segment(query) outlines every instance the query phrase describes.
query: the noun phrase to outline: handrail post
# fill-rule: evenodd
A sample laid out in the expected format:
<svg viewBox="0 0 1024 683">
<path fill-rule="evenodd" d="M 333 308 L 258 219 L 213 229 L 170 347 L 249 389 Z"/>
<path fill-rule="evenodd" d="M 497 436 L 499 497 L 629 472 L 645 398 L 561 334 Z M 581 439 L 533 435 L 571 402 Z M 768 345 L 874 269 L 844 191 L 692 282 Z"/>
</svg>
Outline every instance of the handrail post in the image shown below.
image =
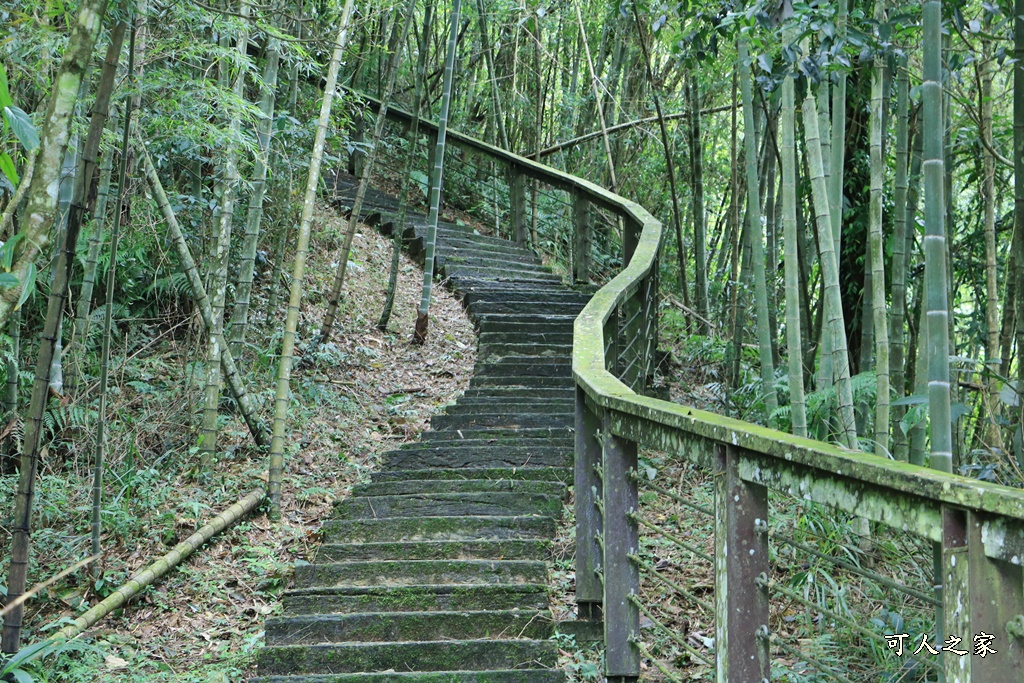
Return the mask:
<svg viewBox="0 0 1024 683">
<path fill-rule="evenodd" d="M 942 516 L 941 566 L 942 574 L 935 578 L 935 584 L 941 584 L 942 605 L 937 612 L 936 626 L 937 640 L 944 641 L 943 633 L 969 633 L 971 629 L 970 584 L 966 514 L 961 510 L 943 505 Z M 971 679 L 971 658 L 959 658 L 954 654 L 942 651 L 941 657 L 946 683 L 968 683 Z M 936 650 L 942 643 L 932 643 Z M 960 650 L 971 650 L 965 646 Z"/>
<path fill-rule="evenodd" d="M 766 583 L 769 574 L 767 522 L 768 518 L 768 500 L 766 486 L 745 481 L 740 477 L 739 466 L 743 450 L 732 445 L 718 444 L 716 448 L 715 497 L 715 555 L 716 679 L 718 683 L 733 683 L 737 681 L 758 682 L 769 679 L 768 598 Z"/>
<path fill-rule="evenodd" d="M 574 499 L 576 519 L 576 543 L 575 592 L 578 620 L 600 621 L 603 592 L 600 576 L 602 564 L 602 554 L 600 543 L 603 526 L 600 506 L 602 487 L 600 472 L 602 457 L 602 448 L 597 436 L 601 423 L 599 417 L 593 413 L 587 405 L 585 391 L 577 385 L 576 390 Z"/>
<path fill-rule="evenodd" d="M 360 146 L 364 141 L 364 135 L 365 123 L 362 109 L 360 108 L 355 115 L 355 124 L 351 140 L 354 144 L 349 154 L 347 165 L 347 170 L 349 174 L 357 178 L 361 178 L 364 154 Z"/>
<path fill-rule="evenodd" d="M 642 231 L 642 225 L 631 217 L 627 216 L 623 218 L 623 254 L 622 267 L 624 268 L 628 265 L 639 242 L 640 235 Z"/>
<path fill-rule="evenodd" d="M 603 569 L 604 581 L 603 609 L 604 613 L 605 671 L 608 683 L 624 683 L 636 681 L 640 674 L 640 653 L 635 641 L 639 634 L 639 610 L 630 598 L 639 595 L 639 567 L 628 557 L 639 552 L 639 537 L 637 524 L 629 514 L 638 512 L 638 490 L 634 476 L 637 470 L 637 444 L 611 433 L 610 414 L 606 412 L 602 420 L 603 447 L 604 553 Z"/>
<path fill-rule="evenodd" d="M 590 254 L 592 238 L 592 223 L 590 215 L 590 200 L 582 193 L 577 192 L 574 196 L 574 224 L 573 261 L 572 279 L 574 283 L 589 282 L 590 260 Z"/>
<path fill-rule="evenodd" d="M 512 229 L 515 242 L 519 247 L 525 247 L 527 242 L 526 205 L 525 176 L 518 168 L 512 167 L 510 171 L 509 185 Z"/>
<path fill-rule="evenodd" d="M 945 635 L 962 636 L 961 649 L 969 650 L 971 654 L 960 657 L 944 653 L 950 659 L 964 660 L 970 658 L 970 679 L 981 682 L 1019 680 L 1024 667 L 1024 581 L 1021 565 L 987 556 L 985 546 L 985 526 L 991 539 L 1004 523 L 999 518 L 970 510 L 967 515 L 967 537 L 971 615 L 969 627 L 970 631 L 957 632 L 948 626 Z M 989 652 L 983 657 L 977 648 L 986 643 L 994 653 Z M 990 642 L 987 636 L 995 636 Z M 947 671 L 952 667 L 947 663 Z"/>
</svg>

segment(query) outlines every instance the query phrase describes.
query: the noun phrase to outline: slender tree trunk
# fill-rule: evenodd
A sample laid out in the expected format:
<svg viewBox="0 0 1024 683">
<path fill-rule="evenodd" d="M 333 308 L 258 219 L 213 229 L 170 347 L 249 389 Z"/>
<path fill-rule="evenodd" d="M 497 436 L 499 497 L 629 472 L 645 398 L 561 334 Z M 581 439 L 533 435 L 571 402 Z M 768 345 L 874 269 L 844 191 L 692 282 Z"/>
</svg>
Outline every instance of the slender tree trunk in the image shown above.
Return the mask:
<svg viewBox="0 0 1024 683">
<path fill-rule="evenodd" d="M 476 4 L 482 51 L 483 51 L 489 80 L 489 90 L 493 117 L 498 134 L 498 139 L 505 150 L 511 149 L 505 124 L 493 55 L 486 15 L 487 11 L 483 0 L 477 0 Z"/>
<path fill-rule="evenodd" d="M 211 304 L 214 324 L 214 333 L 210 335 L 208 343 L 204 405 L 200 449 L 201 459 L 200 468 L 203 473 L 209 472 L 217 451 L 217 440 L 219 433 L 218 419 L 221 388 L 221 356 L 224 350 L 222 343 L 224 339 L 224 319 L 231 234 L 239 177 L 237 162 L 238 148 L 237 140 L 240 135 L 240 122 L 237 117 L 232 119 L 229 128 L 229 139 L 225 153 L 223 192 L 221 196 L 219 220 L 212 244 L 210 259 Z M 237 37 L 237 46 L 239 64 L 233 87 L 234 95 L 239 100 L 243 99 L 249 34 L 247 21 L 243 18 L 242 28 Z M 246 19 L 250 13 L 249 0 L 241 0 L 241 15 Z"/>
<path fill-rule="evenodd" d="M 414 331 L 413 342 L 421 344 L 426 341 L 429 322 L 429 309 L 433 279 L 435 245 L 440 206 L 441 185 L 443 178 L 443 170 L 447 127 L 458 38 L 458 22 L 461 6 L 461 0 L 453 0 L 451 26 L 446 58 L 441 107 L 432 173 L 430 204 L 421 299 Z"/>
<path fill-rule="evenodd" d="M 769 326 L 769 307 L 765 278 L 764 241 L 759 208 L 759 181 L 757 171 L 757 149 L 750 67 L 746 42 L 742 39 L 739 43 L 739 60 L 740 82 L 743 99 L 745 158 L 747 181 L 747 233 L 751 251 L 757 312 L 757 330 L 760 353 L 761 375 L 769 424 L 774 420 L 773 415 L 778 407 L 772 352 L 772 332 Z"/>
<path fill-rule="evenodd" d="M 884 261 L 883 210 L 883 186 L 885 170 L 882 141 L 884 133 L 883 104 L 883 85 L 885 78 L 885 57 L 880 55 L 875 57 L 872 77 L 870 111 L 870 173 L 869 242 L 871 255 L 873 327 L 875 347 L 876 395 L 874 430 L 874 449 L 876 456 L 889 457 L 890 372 Z M 875 0 L 875 20 L 880 24 L 885 21 L 885 9 L 884 0 Z"/>
<path fill-rule="evenodd" d="M 909 145 L 909 78 L 907 68 L 907 59 L 905 55 L 898 60 L 896 84 L 897 88 L 895 157 L 896 161 L 894 186 L 893 217 L 892 282 L 890 327 L 891 337 L 891 375 L 897 398 L 902 398 L 906 395 L 905 362 L 906 271 L 907 267 L 907 252 L 906 248 L 907 222 L 908 161 Z M 893 431 L 893 454 L 895 459 L 906 462 L 908 458 L 906 435 L 898 428 Z M 898 425 L 906 413 L 906 408 L 901 405 L 893 406 L 892 420 Z"/>
<path fill-rule="evenodd" d="M 131 128 L 132 102 L 126 100 L 121 149 L 121 158 L 118 173 L 116 211 L 110 238 L 110 255 L 107 278 L 100 367 L 99 403 L 94 450 L 92 499 L 91 538 L 91 555 L 101 555 L 103 483 L 105 463 L 105 437 L 110 348 L 118 245 L 122 218 L 125 213 L 121 208 L 127 200 L 126 179 L 129 153 L 129 137 Z M 135 28 L 130 39 L 128 74 L 134 74 Z M 93 576 L 99 578 L 101 564 L 96 562 L 93 566 Z"/>
<path fill-rule="evenodd" d="M 807 436 L 807 427 L 803 375 L 800 309 L 800 283 L 796 194 L 795 120 L 794 77 L 788 74 L 782 85 L 781 135 L 782 213 L 784 236 L 784 272 L 785 282 L 787 349 L 789 375 L 791 420 L 793 433 L 799 436 Z"/>
<path fill-rule="evenodd" d="M 804 133 L 816 220 L 825 295 L 825 314 L 827 321 L 827 332 L 823 332 L 823 339 L 831 339 L 832 360 L 838 386 L 838 408 L 841 428 L 840 437 L 843 444 L 854 451 L 858 448 L 847 348 L 847 343 L 838 273 L 838 268 L 825 181 L 823 175 L 815 98 L 809 92 L 803 103 Z M 837 174 L 834 168 L 833 177 Z"/>
<path fill-rule="evenodd" d="M 270 37 L 266 52 L 266 61 L 262 78 L 263 87 L 260 105 L 262 116 L 257 134 L 258 152 L 256 156 L 246 221 L 245 234 L 240 258 L 238 282 L 230 330 L 230 343 L 234 357 L 240 358 L 247 330 L 256 254 L 260 232 L 266 188 L 275 109 L 275 92 L 278 80 L 279 58 L 277 40 Z"/>
<path fill-rule="evenodd" d="M 82 0 L 71 32 L 59 71 L 53 78 L 54 87 L 40 131 L 40 146 L 35 162 L 35 169 L 28 192 L 17 244 L 14 249 L 13 262 L 9 272 L 18 279 L 19 284 L 0 290 L 0 328 L 8 323 L 24 288 L 34 284 L 35 262 L 51 243 L 51 230 L 56 210 L 56 196 L 51 193 L 51 187 L 57 183 L 65 153 L 70 140 L 72 119 L 82 80 L 91 58 L 93 47 L 101 27 L 108 0 Z M 13 625 L 8 628 L 5 622 L 5 631 L 11 634 L 4 642 L 4 652 L 9 652 L 8 647 L 15 648 L 20 637 L 21 607 L 8 619 Z"/>
<path fill-rule="evenodd" d="M 1024 182 L 1014 182 L 1015 213 L 1012 247 L 1012 259 L 1014 267 L 1009 276 L 1014 281 L 1017 363 L 1017 381 L 1018 397 L 1024 389 Z M 1014 41 L 1013 90 L 1014 161 L 1014 176 L 1018 179 L 1024 179 L 1024 0 L 1014 0 Z M 1024 400 L 1019 400 L 1013 423 L 1019 432 L 1024 426 Z M 1016 447 L 1018 464 L 1024 465 L 1024 448 Z M 1009 373 L 1009 363 L 1005 363 L 1006 372 Z"/>
<path fill-rule="evenodd" d="M 947 472 L 952 471 L 952 435 L 950 415 L 950 391 L 945 219 L 942 96 L 941 71 L 941 0 L 924 0 L 922 41 L 924 48 L 922 93 L 924 150 L 923 167 L 925 190 L 925 303 L 927 315 L 927 338 L 930 450 L 930 467 Z"/>
<path fill-rule="evenodd" d="M 692 206 L 694 231 L 695 282 L 696 290 L 695 301 L 697 310 L 701 318 L 705 320 L 709 317 L 707 271 L 706 240 L 706 219 L 704 203 L 703 154 L 701 139 L 701 127 L 696 72 L 692 72 L 686 83 L 686 97 L 691 115 L 689 119 L 689 147 L 693 180 L 692 195 L 693 202 Z M 701 323 L 701 328 L 706 335 L 709 331 L 705 323 Z"/>
<path fill-rule="evenodd" d="M 290 398 L 290 379 L 302 292 L 302 285 L 325 142 L 337 80 L 339 67 L 347 41 L 354 0 L 346 0 L 327 75 L 315 139 L 311 157 L 301 216 L 290 290 L 289 306 L 285 321 L 282 344 L 281 360 L 278 368 L 272 438 L 269 461 L 268 494 L 271 504 L 271 516 L 276 519 L 280 517 L 280 504 L 284 459 L 284 444 Z"/>
<path fill-rule="evenodd" d="M 618 185 L 615 170 L 614 159 L 612 155 L 602 103 L 602 93 L 599 85 L 600 81 L 595 71 L 594 63 L 591 54 L 580 7 L 580 0 L 573 1 L 577 17 L 578 24 L 586 55 L 592 90 L 595 100 L 595 105 L 601 127 L 603 144 L 608 168 L 611 188 L 614 193 Z"/>
<path fill-rule="evenodd" d="M 146 177 L 158 206 L 171 233 L 171 237 L 191 288 L 196 307 L 199 311 L 208 335 L 220 337 L 220 345 L 222 352 L 220 361 L 226 383 L 238 405 L 244 420 L 257 446 L 263 448 L 269 446 L 269 442 L 253 403 L 244 386 L 229 348 L 225 347 L 222 333 L 215 331 L 213 312 L 208 295 L 179 224 L 157 174 L 156 169 L 144 146 L 137 144 L 136 149 L 144 161 Z"/>
<path fill-rule="evenodd" d="M 372 144 L 364 162 L 356 196 L 353 203 L 336 275 L 329 299 L 329 305 L 318 341 L 323 344 L 330 338 L 336 319 L 352 243 L 362 210 L 362 207 L 370 181 L 387 117 L 388 108 L 392 97 L 399 64 L 414 10 L 416 0 L 409 0 L 400 28 L 397 22 L 389 42 L 392 56 L 390 61 L 387 82 L 375 125 Z M 458 22 L 455 16 L 453 32 L 458 33 Z"/>
<path fill-rule="evenodd" d="M 394 225 L 392 239 L 392 252 L 388 285 L 383 309 L 377 324 L 379 331 L 386 331 L 392 312 L 396 293 L 401 251 L 409 204 L 410 181 L 414 163 L 418 157 L 420 113 L 426 72 L 426 64 L 432 30 L 433 0 L 428 0 L 424 12 L 424 25 L 417 58 L 417 66 L 414 85 L 413 113 L 399 196 L 400 207 L 398 217 Z"/>
</svg>

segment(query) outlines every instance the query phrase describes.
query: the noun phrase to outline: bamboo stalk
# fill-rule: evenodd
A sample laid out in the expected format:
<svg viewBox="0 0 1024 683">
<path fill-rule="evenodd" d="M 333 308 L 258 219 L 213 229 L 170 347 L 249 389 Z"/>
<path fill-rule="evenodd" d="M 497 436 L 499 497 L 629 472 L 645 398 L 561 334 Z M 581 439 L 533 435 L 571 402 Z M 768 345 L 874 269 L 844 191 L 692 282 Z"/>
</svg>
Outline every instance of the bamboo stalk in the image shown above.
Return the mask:
<svg viewBox="0 0 1024 683">
<path fill-rule="evenodd" d="M 328 70 L 313 149 L 310 159 L 290 288 L 289 304 L 284 327 L 274 406 L 273 429 L 269 460 L 268 491 L 271 507 L 271 517 L 275 519 L 279 517 L 284 458 L 284 441 L 290 398 L 290 377 L 294 353 L 295 339 L 302 296 L 302 285 L 325 143 L 337 81 L 339 67 L 347 41 L 354 0 L 346 0 Z"/>
<path fill-rule="evenodd" d="M 239 406 L 242 415 L 256 444 L 261 448 L 269 447 L 269 441 L 250 397 L 245 388 L 229 348 L 224 345 L 223 336 L 215 331 L 210 301 L 189 248 L 157 174 L 156 169 L 144 145 L 138 143 L 136 147 L 143 159 L 146 178 L 169 229 L 195 300 L 208 334 L 218 336 L 223 352 L 220 359 L 226 383 Z"/>
</svg>

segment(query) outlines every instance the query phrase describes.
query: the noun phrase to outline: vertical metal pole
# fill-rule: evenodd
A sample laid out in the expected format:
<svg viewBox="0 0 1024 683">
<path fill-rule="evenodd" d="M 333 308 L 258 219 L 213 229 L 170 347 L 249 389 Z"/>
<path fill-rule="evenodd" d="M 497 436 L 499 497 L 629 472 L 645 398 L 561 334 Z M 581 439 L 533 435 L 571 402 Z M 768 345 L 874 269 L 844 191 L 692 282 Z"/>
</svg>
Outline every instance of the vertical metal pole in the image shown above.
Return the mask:
<svg viewBox="0 0 1024 683">
<path fill-rule="evenodd" d="M 511 172 L 510 187 L 510 200 L 512 225 L 514 238 L 517 245 L 523 248 L 527 243 L 526 205 L 525 176 L 514 168 Z"/>
<path fill-rule="evenodd" d="M 590 200 L 578 192 L 574 197 L 574 218 L 575 228 L 574 232 L 573 267 L 573 283 L 587 282 L 589 278 L 591 242 L 591 237 Z"/>
<path fill-rule="evenodd" d="M 973 681 L 1007 681 L 1020 680 L 1024 666 L 1024 641 L 1020 628 L 1024 613 L 1024 576 L 1021 565 L 986 557 L 983 526 L 988 522 L 990 538 L 1004 522 L 993 524 L 997 520 L 981 513 L 968 512 L 967 541 L 970 570 L 970 599 L 971 609 L 970 632 L 958 633 L 949 628 L 946 633 L 964 638 L 962 645 L 971 652 L 970 673 Z M 980 637 L 996 652 L 982 657 L 976 648 L 982 642 L 973 640 Z M 989 643 L 987 636 L 995 636 Z"/>
<path fill-rule="evenodd" d="M 601 425 L 600 419 L 586 406 L 584 390 L 577 386 L 576 393 L 574 505 L 576 517 L 576 598 L 578 618 L 582 620 L 599 621 L 601 617 L 601 606 L 603 598 L 603 589 L 599 575 L 602 562 L 602 551 L 598 540 L 602 533 L 603 525 L 599 504 L 602 492 L 602 482 L 599 474 L 602 458 L 602 451 L 597 432 Z"/>
<path fill-rule="evenodd" d="M 626 515 L 638 509 L 637 483 L 631 476 L 637 469 L 637 444 L 611 434 L 609 415 L 607 411 L 602 420 L 603 446 L 604 536 L 604 599 L 605 673 L 609 682 L 636 681 L 640 673 L 640 653 L 633 641 L 639 634 L 639 611 L 629 598 L 639 594 L 639 569 L 628 555 L 637 553 L 639 544 L 637 523 Z"/>
<path fill-rule="evenodd" d="M 766 487 L 744 481 L 739 476 L 739 464 L 743 451 L 731 445 L 716 444 L 715 525 L 716 679 L 718 683 L 758 682 L 769 678 L 769 640 L 758 635 L 768 628 L 768 601 L 767 588 L 758 585 L 758 577 L 767 578 L 769 572 L 767 527 L 768 503 Z"/>
<path fill-rule="evenodd" d="M 936 577 L 935 584 L 941 584 L 942 606 L 938 611 L 936 628 L 938 644 L 932 643 L 936 650 L 945 639 L 943 634 L 971 634 L 970 585 L 966 513 L 962 510 L 944 506 L 942 511 L 941 574 Z M 960 642 L 959 650 L 969 652 L 964 656 L 941 650 L 942 666 L 941 672 L 947 683 L 968 683 L 971 679 L 971 645 L 969 636 Z"/>
</svg>

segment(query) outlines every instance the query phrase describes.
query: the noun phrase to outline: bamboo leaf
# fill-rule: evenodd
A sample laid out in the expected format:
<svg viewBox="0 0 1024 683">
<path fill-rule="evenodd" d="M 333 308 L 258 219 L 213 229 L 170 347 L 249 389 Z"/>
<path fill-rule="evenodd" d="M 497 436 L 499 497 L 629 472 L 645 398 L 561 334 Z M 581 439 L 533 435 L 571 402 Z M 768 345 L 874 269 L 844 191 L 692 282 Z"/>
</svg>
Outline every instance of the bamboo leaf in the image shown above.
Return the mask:
<svg viewBox="0 0 1024 683">
<path fill-rule="evenodd" d="M 23 289 L 14 310 L 18 310 L 28 298 L 34 289 L 37 271 L 34 263 L 29 265 Z"/>
<path fill-rule="evenodd" d="M 9 93 L 7 74 L 3 64 L 0 64 L 0 106 L 5 108 L 13 105 L 13 101 Z"/>
<path fill-rule="evenodd" d="M 0 287 L 7 288 L 15 286 L 19 284 L 17 277 L 10 273 L 0 273 Z"/>
<path fill-rule="evenodd" d="M 15 165 L 8 153 L 0 153 L 0 170 L 11 184 L 13 187 L 17 187 L 19 183 L 19 178 L 16 171 Z"/>
<path fill-rule="evenodd" d="M 38 148 L 40 144 L 40 140 L 37 132 L 28 115 L 21 109 L 12 105 L 4 107 L 4 113 L 14 133 L 26 150 L 30 152 Z"/>
</svg>

